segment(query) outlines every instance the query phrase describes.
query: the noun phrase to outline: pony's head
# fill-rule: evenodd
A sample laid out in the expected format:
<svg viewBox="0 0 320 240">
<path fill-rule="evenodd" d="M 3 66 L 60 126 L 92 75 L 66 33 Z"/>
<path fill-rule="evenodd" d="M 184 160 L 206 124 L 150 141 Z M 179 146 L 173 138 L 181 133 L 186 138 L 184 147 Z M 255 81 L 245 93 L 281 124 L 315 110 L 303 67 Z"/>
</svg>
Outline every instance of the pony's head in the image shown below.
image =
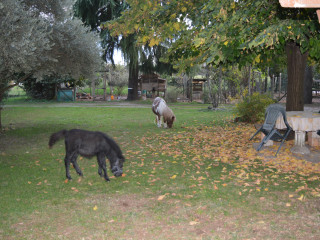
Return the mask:
<svg viewBox="0 0 320 240">
<path fill-rule="evenodd" d="M 115 177 L 117 177 L 122 176 L 123 172 L 123 164 L 125 160 L 126 159 L 122 156 L 116 156 L 114 160 L 116 161 L 111 161 L 110 164 L 111 170 Z"/>
<path fill-rule="evenodd" d="M 175 116 L 170 116 L 167 120 L 167 124 L 168 128 L 172 128 L 173 124 L 173 123 L 175 120 Z"/>
</svg>

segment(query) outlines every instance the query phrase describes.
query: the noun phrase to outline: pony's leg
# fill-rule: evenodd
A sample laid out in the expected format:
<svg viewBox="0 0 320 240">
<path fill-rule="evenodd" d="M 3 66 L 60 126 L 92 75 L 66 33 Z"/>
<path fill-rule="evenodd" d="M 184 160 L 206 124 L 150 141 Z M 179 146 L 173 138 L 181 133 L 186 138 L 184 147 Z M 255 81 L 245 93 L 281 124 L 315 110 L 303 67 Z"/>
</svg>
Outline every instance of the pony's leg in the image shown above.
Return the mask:
<svg viewBox="0 0 320 240">
<path fill-rule="evenodd" d="M 77 163 L 77 159 L 78 155 L 77 153 L 74 153 L 72 157 L 71 162 L 76 171 L 78 175 L 83 176 L 83 174 L 79 167 Z"/>
<path fill-rule="evenodd" d="M 157 115 L 157 125 L 160 129 L 161 125 L 161 116 L 159 115 Z"/>
<path fill-rule="evenodd" d="M 163 123 L 164 128 L 167 128 L 167 122 L 163 119 L 164 122 Z"/>
<path fill-rule="evenodd" d="M 67 179 L 71 180 L 72 179 L 70 173 L 70 156 L 71 158 L 70 154 L 67 153 L 64 160 L 65 164 L 66 174 Z"/>
<path fill-rule="evenodd" d="M 102 173 L 102 169 L 99 165 L 98 170 L 98 174 L 101 176 L 99 177 L 103 177 Z"/>
<path fill-rule="evenodd" d="M 107 176 L 106 165 L 106 159 L 104 154 L 102 153 L 98 153 L 97 155 L 97 159 L 99 167 L 98 172 L 100 175 L 99 171 L 101 171 L 101 175 L 102 173 L 101 168 L 104 172 L 104 177 L 106 181 L 110 181 L 109 177 Z"/>
</svg>

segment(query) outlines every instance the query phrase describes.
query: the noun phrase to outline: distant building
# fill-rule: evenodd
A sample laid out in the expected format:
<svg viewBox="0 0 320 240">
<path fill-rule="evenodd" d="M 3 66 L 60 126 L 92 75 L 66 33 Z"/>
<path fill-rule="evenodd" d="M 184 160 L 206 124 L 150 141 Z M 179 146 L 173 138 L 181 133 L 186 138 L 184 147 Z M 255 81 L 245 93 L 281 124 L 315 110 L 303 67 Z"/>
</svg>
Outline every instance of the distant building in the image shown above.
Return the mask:
<svg viewBox="0 0 320 240">
<path fill-rule="evenodd" d="M 154 98 L 157 96 L 165 97 L 166 93 L 167 85 L 167 81 L 168 80 L 159 78 L 159 75 L 152 73 L 154 74 L 144 74 L 139 77 L 138 82 L 138 88 L 142 96 L 143 97 L 150 98 Z"/>
</svg>

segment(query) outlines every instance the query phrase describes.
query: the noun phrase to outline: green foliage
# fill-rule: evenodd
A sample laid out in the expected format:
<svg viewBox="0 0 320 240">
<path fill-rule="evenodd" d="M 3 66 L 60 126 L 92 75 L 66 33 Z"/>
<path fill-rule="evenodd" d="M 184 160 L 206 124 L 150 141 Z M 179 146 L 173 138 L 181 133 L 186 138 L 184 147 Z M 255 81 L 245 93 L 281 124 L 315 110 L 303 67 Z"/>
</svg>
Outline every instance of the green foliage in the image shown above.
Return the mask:
<svg viewBox="0 0 320 240">
<path fill-rule="evenodd" d="M 169 87 L 167 90 L 166 94 L 166 98 L 167 102 L 171 102 L 172 103 L 177 102 L 178 92 L 178 90 L 174 87 Z"/>
<path fill-rule="evenodd" d="M 203 103 L 207 104 L 210 103 L 211 99 L 210 101 L 209 90 L 207 89 L 208 88 L 204 89 L 202 98 L 203 102 Z"/>
<path fill-rule="evenodd" d="M 29 78 L 24 82 L 23 87 L 23 88 L 28 96 L 34 99 L 39 99 L 50 100 L 54 98 L 55 94 L 56 84 L 59 84 L 64 83 L 69 86 L 73 88 L 74 84 L 78 85 L 76 86 L 81 85 L 81 81 L 76 81 L 73 79 L 69 77 L 60 77 L 46 76 L 40 81 L 34 78 Z"/>
<path fill-rule="evenodd" d="M 263 68 L 275 62 L 282 63 L 286 43 L 292 41 L 301 47 L 302 52 L 309 51 L 311 58 L 318 59 L 320 48 L 319 25 L 315 9 L 298 8 L 294 9 L 282 8 L 278 0 L 265 1 L 261 0 L 233 1 L 202 0 L 196 1 L 173 1 L 127 0 L 131 7 L 119 18 L 107 24 L 113 35 L 137 33 L 138 42 L 154 45 L 162 44 L 168 39 L 174 39 L 170 45 L 166 59 L 181 69 L 186 70 L 196 64 L 205 62 L 214 65 L 236 63 L 242 66 L 252 64 Z"/>
<path fill-rule="evenodd" d="M 235 111 L 235 115 L 238 116 L 240 121 L 245 122 L 251 122 L 251 123 L 263 121 L 264 120 L 265 112 L 266 107 L 271 104 L 276 102 L 269 95 L 265 94 L 261 94 L 257 92 L 253 93 L 253 95 L 249 96 L 248 95 L 245 91 L 242 101 L 237 104 L 236 103 Z"/>
<path fill-rule="evenodd" d="M 0 33 L 1 37 L 0 46 L 0 98 L 7 91 L 18 83 L 24 81 L 27 77 L 31 76 L 40 80 L 43 76 L 58 73 L 61 75 L 70 75 L 76 79 L 82 76 L 89 78 L 93 77 L 95 73 L 100 67 L 101 62 L 100 51 L 100 47 L 97 43 L 98 37 L 95 33 L 84 27 L 82 22 L 78 19 L 70 17 L 70 9 L 72 2 L 68 0 L 58 0 L 38 1 L 28 0 L 20 1 L 2 0 L 0 4 Z"/>
<path fill-rule="evenodd" d="M 50 100 L 54 98 L 55 94 L 55 83 L 48 82 L 47 80 L 37 81 L 36 79 L 32 78 L 31 78 L 27 80 L 23 86 L 23 87 L 26 92 L 27 96 L 28 96 L 34 99 L 41 99 Z"/>
</svg>

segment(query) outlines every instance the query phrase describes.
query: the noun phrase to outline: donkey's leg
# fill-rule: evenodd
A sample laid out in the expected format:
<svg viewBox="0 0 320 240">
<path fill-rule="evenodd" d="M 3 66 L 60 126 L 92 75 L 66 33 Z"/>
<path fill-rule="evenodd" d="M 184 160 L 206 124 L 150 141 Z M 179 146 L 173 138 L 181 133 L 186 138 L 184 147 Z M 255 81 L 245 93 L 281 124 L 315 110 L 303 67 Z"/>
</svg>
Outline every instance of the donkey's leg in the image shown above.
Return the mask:
<svg viewBox="0 0 320 240">
<path fill-rule="evenodd" d="M 73 165 L 73 166 L 75 169 L 78 175 L 83 176 L 83 174 L 81 170 L 78 165 L 77 160 L 78 154 L 76 153 L 74 153 L 72 157 L 71 162 Z"/>
<path fill-rule="evenodd" d="M 106 159 L 104 153 L 98 153 L 97 155 L 97 159 L 99 167 L 98 172 L 98 174 L 100 170 L 101 172 L 101 168 L 104 172 L 104 177 L 106 181 L 110 181 L 110 180 L 107 174 L 106 165 Z"/>
</svg>

